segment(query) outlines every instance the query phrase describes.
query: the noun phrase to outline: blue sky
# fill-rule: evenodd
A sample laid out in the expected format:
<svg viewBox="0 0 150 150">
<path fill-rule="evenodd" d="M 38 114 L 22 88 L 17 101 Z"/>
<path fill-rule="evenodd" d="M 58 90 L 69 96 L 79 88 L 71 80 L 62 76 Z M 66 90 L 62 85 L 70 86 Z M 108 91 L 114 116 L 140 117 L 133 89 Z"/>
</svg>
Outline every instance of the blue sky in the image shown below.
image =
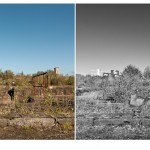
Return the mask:
<svg viewBox="0 0 150 150">
<path fill-rule="evenodd" d="M 61 5 L 57 4 L 33 4 L 27 5 L 29 4 L 18 5 L 15 4 L 11 5 L 7 5 L 1 4 L 0 7 L 0 67 L 3 71 L 7 69 L 11 69 L 14 73 L 19 73 L 23 71 L 26 74 L 30 74 L 34 73 L 38 71 L 45 71 L 48 69 L 52 69 L 55 67 L 60 67 L 61 73 L 66 74 L 74 72 L 74 4 L 65 4 Z"/>
</svg>

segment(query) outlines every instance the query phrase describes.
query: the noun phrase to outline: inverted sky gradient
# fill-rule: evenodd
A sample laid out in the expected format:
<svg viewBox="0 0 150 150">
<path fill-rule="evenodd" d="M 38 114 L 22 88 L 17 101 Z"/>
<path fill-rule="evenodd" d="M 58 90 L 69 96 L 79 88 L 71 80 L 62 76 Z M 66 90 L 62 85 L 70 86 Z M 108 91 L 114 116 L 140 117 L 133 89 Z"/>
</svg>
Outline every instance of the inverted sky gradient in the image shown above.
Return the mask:
<svg viewBox="0 0 150 150">
<path fill-rule="evenodd" d="M 44 4 L 18 5 L 12 4 L 14 5 L 5 5 L 1 4 L 0 7 L 0 68 L 3 70 L 10 69 L 16 73 L 23 72 L 27 74 L 31 74 L 40 71 L 45 71 L 48 69 L 52 69 L 55 67 L 60 67 L 61 73 L 66 74 L 70 73 L 74 71 L 74 5 L 70 4 L 65 5 Z"/>
<path fill-rule="evenodd" d="M 77 5 L 76 7 L 77 16 L 76 14 L 77 20 L 76 18 L 77 25 L 76 29 L 77 33 L 77 73 L 85 74 L 89 73 L 91 69 L 99 68 L 103 71 L 110 72 L 111 69 L 123 71 L 123 70 L 127 65 L 132 64 L 138 67 L 142 72 L 146 66 L 150 66 L 150 59 L 149 61 L 150 53 L 150 4 L 143 5 L 145 4 L 117 4 L 119 5 L 113 4 L 98 4 L 96 5 Z"/>
</svg>

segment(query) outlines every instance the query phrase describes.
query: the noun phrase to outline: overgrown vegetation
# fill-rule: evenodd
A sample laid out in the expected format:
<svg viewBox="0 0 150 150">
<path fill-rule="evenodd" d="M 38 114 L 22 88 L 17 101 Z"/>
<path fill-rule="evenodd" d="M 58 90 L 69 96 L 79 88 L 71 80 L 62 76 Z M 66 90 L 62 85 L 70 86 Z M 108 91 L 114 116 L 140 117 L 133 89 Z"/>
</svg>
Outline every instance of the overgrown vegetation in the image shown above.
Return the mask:
<svg viewBox="0 0 150 150">
<path fill-rule="evenodd" d="M 1 126 L 5 127 L 6 131 L 4 130 L 1 132 L 9 132 L 11 128 L 17 128 L 14 132 L 11 131 L 11 134 L 15 132 L 19 132 L 20 136 L 13 134 L 13 138 L 37 138 L 39 137 L 44 139 L 44 137 L 48 139 L 53 139 L 54 137 L 58 139 L 65 137 L 72 138 L 74 133 L 74 127 L 73 129 L 72 119 L 69 119 L 65 122 L 59 126 L 59 122 L 55 122 L 59 116 L 63 121 L 67 118 L 73 118 L 74 114 L 74 105 L 69 105 L 69 101 L 74 102 L 74 76 L 70 75 L 55 74 L 54 71 L 48 71 L 48 86 L 42 87 L 44 82 L 43 75 L 40 79 L 38 78 L 34 81 L 38 83 L 35 85 L 41 84 L 41 86 L 34 88 L 33 83 L 33 76 L 44 72 L 38 72 L 35 74 L 26 75 L 22 72 L 23 73 L 16 74 L 9 70 L 4 71 L 0 70 L 0 111 L 0 118 L 6 120 L 0 124 L 0 128 Z M 26 119 L 30 119 L 32 123 L 32 121 L 37 118 L 42 120 L 38 123 L 33 123 L 32 128 L 27 124 L 26 126 Z M 14 99 L 12 102 L 8 94 L 8 90 L 13 86 L 14 88 Z M 52 119 L 54 123 L 53 130 L 48 129 L 51 127 L 46 126 L 47 119 Z M 14 125 L 13 122 L 17 118 L 21 120 Z M 0 135 L 1 139 L 9 136 Z M 37 128 L 41 131 L 38 135 Z M 36 131 L 34 136 L 31 134 Z M 9 123 L 12 122 L 12 124 Z"/>
<path fill-rule="evenodd" d="M 26 86 L 31 86 L 32 84 L 32 76 L 37 75 L 45 72 L 41 71 L 36 72 L 38 73 L 32 74 L 24 74 L 23 72 L 16 74 L 12 71 L 11 70 L 7 70 L 3 71 L 0 68 L 0 85 L 10 85 L 13 81 L 15 84 L 15 86 L 23 87 Z M 66 85 L 72 85 L 73 87 L 74 83 L 74 76 L 72 75 L 67 75 L 55 74 L 54 71 L 50 70 L 48 70 L 48 73 L 50 77 L 49 80 L 49 85 L 61 86 Z"/>
<path fill-rule="evenodd" d="M 85 75 L 87 76 L 79 75 L 77 73 L 77 95 L 83 95 L 83 93 L 87 92 L 91 93 L 90 92 L 102 90 L 104 91 L 103 98 L 105 99 L 108 97 L 114 97 L 115 101 L 118 102 L 124 102 L 130 98 L 131 94 L 135 93 L 136 89 L 138 92 L 139 96 L 141 96 L 144 98 L 149 97 L 150 89 L 150 67 L 146 67 L 143 73 L 136 67 L 132 65 L 128 65 L 124 70 L 121 75 L 122 76 L 115 77 L 113 81 L 109 81 L 108 78 L 106 78 L 99 76 L 95 76 Z"/>
<path fill-rule="evenodd" d="M 72 85 L 73 87 L 74 83 L 74 76 L 72 75 L 65 75 L 57 74 L 53 71 L 51 70 L 46 71 L 48 72 L 49 80 L 48 81 L 49 83 L 47 84 L 52 85 L 59 86 L 68 85 Z M 41 71 L 38 71 L 38 72 L 32 75 L 36 76 L 34 75 L 39 75 L 45 72 Z"/>
<path fill-rule="evenodd" d="M 85 75 L 87 76 L 77 75 L 77 96 L 76 100 L 77 112 L 76 117 L 77 115 L 77 139 L 150 139 L 150 95 L 150 67 L 145 68 L 144 72 L 142 72 L 136 67 L 132 65 L 128 65 L 123 71 L 121 75 L 116 77 L 111 80 L 107 77 L 95 76 Z M 135 105 L 131 105 L 131 96 L 135 94 L 138 98 L 136 99 L 144 99 L 144 103 L 139 106 Z"/>
</svg>

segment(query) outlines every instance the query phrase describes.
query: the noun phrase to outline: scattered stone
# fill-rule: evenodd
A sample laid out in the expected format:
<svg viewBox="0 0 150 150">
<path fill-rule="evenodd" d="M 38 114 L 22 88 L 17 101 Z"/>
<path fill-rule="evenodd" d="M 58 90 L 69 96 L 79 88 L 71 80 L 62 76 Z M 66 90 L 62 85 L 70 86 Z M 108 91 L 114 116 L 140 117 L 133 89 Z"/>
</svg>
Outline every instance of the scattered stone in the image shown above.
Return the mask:
<svg viewBox="0 0 150 150">
<path fill-rule="evenodd" d="M 0 119 L 0 127 L 5 127 L 9 125 L 9 123 L 8 119 Z"/>
<path fill-rule="evenodd" d="M 38 127 L 47 127 L 49 128 L 54 126 L 55 124 L 55 122 L 53 118 L 16 118 L 12 120 L 9 120 L 9 125 L 13 126 L 17 126 L 15 125 L 19 126 L 23 126 Z"/>
<path fill-rule="evenodd" d="M 136 95 L 136 94 L 132 95 L 131 94 L 130 105 L 138 107 L 143 105 L 144 103 L 144 99 L 142 98 L 138 98 Z"/>
</svg>

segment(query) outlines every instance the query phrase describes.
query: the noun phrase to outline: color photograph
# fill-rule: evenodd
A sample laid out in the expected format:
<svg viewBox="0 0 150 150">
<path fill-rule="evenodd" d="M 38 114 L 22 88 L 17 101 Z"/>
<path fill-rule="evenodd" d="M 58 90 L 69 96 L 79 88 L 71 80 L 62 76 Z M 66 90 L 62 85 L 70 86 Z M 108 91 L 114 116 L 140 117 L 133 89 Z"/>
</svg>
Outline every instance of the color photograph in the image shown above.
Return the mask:
<svg viewBox="0 0 150 150">
<path fill-rule="evenodd" d="M 75 9 L 74 4 L 0 4 L 0 49 L 1 53 L 0 64 L 0 139 L 44 139 L 74 139 L 74 72 L 74 49 L 75 45 L 74 40 L 75 33 L 74 32 L 75 25 L 74 18 L 74 13 Z"/>
</svg>

